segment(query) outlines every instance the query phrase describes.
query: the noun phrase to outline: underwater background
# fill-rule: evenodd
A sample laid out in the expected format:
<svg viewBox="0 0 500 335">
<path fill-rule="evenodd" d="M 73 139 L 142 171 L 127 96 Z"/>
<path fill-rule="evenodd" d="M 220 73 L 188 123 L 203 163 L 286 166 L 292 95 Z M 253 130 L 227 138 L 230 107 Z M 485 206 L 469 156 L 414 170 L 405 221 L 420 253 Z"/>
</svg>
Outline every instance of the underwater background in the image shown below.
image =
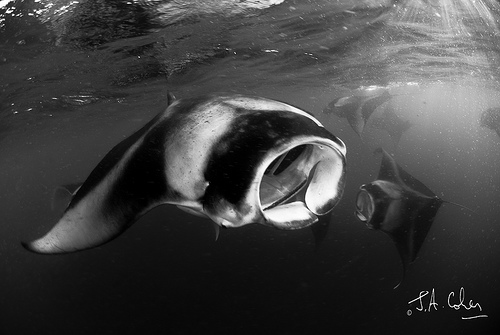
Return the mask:
<svg viewBox="0 0 500 335">
<path fill-rule="evenodd" d="M 69 0 L 9 1 L 0 1 L 0 334 L 453 334 L 497 334 L 500 329 L 500 116 L 500 7 L 495 0 L 336 0 L 239 0 L 167 1 Z M 28 241 L 47 233 L 63 212 L 52 203 L 57 186 L 81 182 L 112 147 L 166 108 L 167 91 L 179 98 L 214 92 L 244 93 L 281 100 L 313 113 L 331 132 L 347 143 L 347 181 L 343 198 L 330 215 L 328 236 L 317 246 L 310 230 L 281 231 L 258 225 L 222 230 L 217 242 L 210 222 L 165 205 L 152 210 L 120 237 L 98 248 L 67 255 L 47 256 L 34 254 L 23 249 L 19 241 Z M 471 208 L 476 214 L 446 203 L 441 207 L 416 261 L 411 264 L 400 287 L 393 289 L 401 277 L 401 261 L 392 240 L 382 232 L 370 230 L 353 215 L 358 187 L 377 178 L 381 157 L 372 153 L 381 146 L 405 169 L 442 198 Z M 391 128 L 370 117 L 360 137 L 343 117 L 327 111 L 331 101 L 381 87 L 392 97 L 373 112 L 379 116 L 388 108 L 411 125 L 396 142 L 388 135 Z M 446 301 L 452 291 L 452 305 L 458 304 L 461 287 L 464 307 L 453 309 Z M 424 290 L 423 311 L 415 300 Z M 430 308 L 432 290 L 438 308 Z M 481 307 L 467 309 L 470 300 Z"/>
</svg>

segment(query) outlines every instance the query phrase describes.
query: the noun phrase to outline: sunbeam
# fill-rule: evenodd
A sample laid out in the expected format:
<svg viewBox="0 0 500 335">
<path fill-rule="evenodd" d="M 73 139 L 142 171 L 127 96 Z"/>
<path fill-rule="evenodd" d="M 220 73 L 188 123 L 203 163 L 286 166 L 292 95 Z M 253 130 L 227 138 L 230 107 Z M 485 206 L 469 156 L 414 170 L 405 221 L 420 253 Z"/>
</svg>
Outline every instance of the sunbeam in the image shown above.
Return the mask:
<svg viewBox="0 0 500 335">
<path fill-rule="evenodd" d="M 406 1 L 398 13 L 400 22 L 419 24 L 425 24 L 428 29 L 439 30 L 443 33 L 464 36 L 472 36 L 474 31 L 482 30 L 486 33 L 499 33 L 499 29 L 495 18 L 492 12 L 500 11 L 500 6 L 498 2 L 494 0 L 422 0 L 418 1 Z"/>
<path fill-rule="evenodd" d="M 438 80 L 462 77 L 489 79 L 490 70 L 498 63 L 498 51 L 491 41 L 500 37 L 500 32 L 496 16 L 500 11 L 500 4 L 494 0 L 414 0 L 395 2 L 391 18 L 387 20 L 386 25 L 392 28 L 388 30 L 391 43 L 386 43 L 385 48 L 387 55 L 386 63 L 390 64 L 393 72 L 403 76 L 411 76 L 411 70 L 421 73 L 429 70 L 434 80 Z M 394 34 L 394 28 L 398 33 Z"/>
</svg>

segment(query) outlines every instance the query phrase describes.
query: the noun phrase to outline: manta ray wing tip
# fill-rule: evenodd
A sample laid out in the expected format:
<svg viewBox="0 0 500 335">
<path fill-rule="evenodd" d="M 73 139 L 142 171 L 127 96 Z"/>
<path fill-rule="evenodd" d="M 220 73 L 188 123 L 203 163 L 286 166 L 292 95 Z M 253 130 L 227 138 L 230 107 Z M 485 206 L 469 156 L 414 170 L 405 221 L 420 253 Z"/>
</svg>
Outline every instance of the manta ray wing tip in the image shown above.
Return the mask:
<svg viewBox="0 0 500 335">
<path fill-rule="evenodd" d="M 41 240 L 36 240 L 29 242 L 21 241 L 21 245 L 27 250 L 34 253 L 39 254 L 59 254 L 73 252 L 70 250 L 65 250 L 58 247 L 52 243 L 39 239 Z"/>
<path fill-rule="evenodd" d="M 48 252 L 47 248 L 45 248 L 39 245 L 40 244 L 35 242 L 37 241 L 25 242 L 27 241 L 21 241 L 21 245 L 27 250 L 33 253 L 40 254 L 46 254 L 51 253 L 53 252 Z"/>
<path fill-rule="evenodd" d="M 30 242 L 21 241 L 20 244 L 21 242 L 22 247 L 29 251 L 34 252 L 35 252 Z"/>
</svg>

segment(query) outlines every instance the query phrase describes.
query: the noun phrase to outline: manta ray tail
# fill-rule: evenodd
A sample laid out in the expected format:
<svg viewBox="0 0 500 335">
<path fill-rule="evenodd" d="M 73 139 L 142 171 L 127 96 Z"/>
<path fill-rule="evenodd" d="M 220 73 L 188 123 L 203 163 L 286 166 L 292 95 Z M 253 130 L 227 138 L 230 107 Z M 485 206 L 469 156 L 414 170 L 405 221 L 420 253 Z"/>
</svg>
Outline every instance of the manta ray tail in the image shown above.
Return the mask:
<svg viewBox="0 0 500 335">
<path fill-rule="evenodd" d="M 470 208 L 466 206 L 453 202 L 445 200 L 442 201 L 445 203 L 447 203 L 458 207 L 466 210 L 476 215 L 478 215 L 479 214 Z"/>
<path fill-rule="evenodd" d="M 393 287 L 393 289 L 397 289 L 403 282 L 405 278 L 406 272 L 406 265 L 403 261 L 403 268 L 401 278 L 399 282 Z"/>
</svg>

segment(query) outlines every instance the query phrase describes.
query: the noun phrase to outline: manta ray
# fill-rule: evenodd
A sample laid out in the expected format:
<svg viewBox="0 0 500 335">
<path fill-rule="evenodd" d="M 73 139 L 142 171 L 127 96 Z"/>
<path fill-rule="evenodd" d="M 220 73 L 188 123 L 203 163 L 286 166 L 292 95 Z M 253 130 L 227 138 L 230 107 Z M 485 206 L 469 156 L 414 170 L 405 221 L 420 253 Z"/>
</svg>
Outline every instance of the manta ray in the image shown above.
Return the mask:
<svg viewBox="0 0 500 335">
<path fill-rule="evenodd" d="M 93 170 L 81 186 L 75 185 L 69 191 L 71 199 L 62 216 L 47 234 L 33 241 L 21 243 L 30 251 L 47 254 L 67 253 L 96 247 L 116 238 L 147 212 L 157 206 L 165 204 L 175 205 L 189 213 L 210 219 L 218 226 L 230 228 L 256 223 L 280 229 L 299 229 L 310 226 L 319 221 L 318 217 L 329 213 L 341 198 L 345 183 L 346 148 L 343 142 L 324 128 L 318 120 L 303 110 L 285 103 L 255 96 L 215 94 L 176 100 L 170 95 L 168 107 L 140 129 L 114 147 Z"/>
<path fill-rule="evenodd" d="M 358 91 L 353 95 L 338 98 L 329 103 L 329 105 L 322 111 L 325 113 L 332 113 L 337 116 L 342 118 L 346 118 L 351 127 L 360 137 L 369 118 L 379 107 L 391 99 L 392 97 L 387 88 L 375 86 L 376 87 L 360 91 Z"/>
<path fill-rule="evenodd" d="M 384 130 L 388 133 L 395 147 L 397 147 L 403 134 L 407 131 L 412 127 L 412 123 L 408 120 L 403 120 L 399 115 L 395 113 L 394 108 L 389 104 L 385 109 L 382 116 L 374 120 L 371 125 L 372 127 L 377 129 Z"/>
<path fill-rule="evenodd" d="M 357 196 L 355 214 L 358 219 L 363 222 L 371 229 L 380 230 L 389 236 L 395 244 L 400 255 L 403 267 L 403 274 L 401 280 L 394 288 L 398 287 L 404 278 L 408 265 L 416 259 L 417 255 L 423 244 L 441 205 L 446 202 L 470 210 L 466 207 L 441 199 L 422 183 L 400 167 L 390 155 L 384 149 L 376 149 L 377 153 L 382 153 L 382 162 L 377 180 L 361 186 Z"/>
<path fill-rule="evenodd" d="M 500 138 L 500 108 L 496 107 L 498 108 L 490 108 L 486 110 L 481 114 L 480 123 L 481 126 L 495 131 Z"/>
</svg>

